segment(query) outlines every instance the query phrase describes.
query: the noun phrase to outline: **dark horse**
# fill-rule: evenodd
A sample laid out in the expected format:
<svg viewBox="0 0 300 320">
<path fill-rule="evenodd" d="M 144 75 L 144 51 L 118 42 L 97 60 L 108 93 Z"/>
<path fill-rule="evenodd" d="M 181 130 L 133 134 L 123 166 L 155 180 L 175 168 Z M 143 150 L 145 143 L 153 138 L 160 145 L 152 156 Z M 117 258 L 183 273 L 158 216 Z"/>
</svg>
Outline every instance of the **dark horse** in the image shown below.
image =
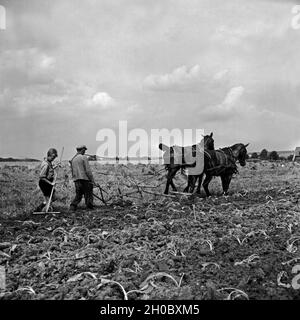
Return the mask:
<svg viewBox="0 0 300 320">
<path fill-rule="evenodd" d="M 224 194 L 227 194 L 232 177 L 233 173 L 237 173 L 237 167 L 236 163 L 238 160 L 241 166 L 246 166 L 247 149 L 246 148 L 249 144 L 238 143 L 230 147 L 223 148 L 218 150 L 207 150 L 204 154 L 204 168 L 203 172 L 199 175 L 188 175 L 188 185 L 185 189 L 184 192 L 193 192 L 198 177 L 199 181 L 197 189 L 197 193 L 200 194 L 201 183 L 204 173 L 206 176 L 203 185 L 205 191 L 207 196 L 211 196 L 208 187 L 208 186 L 214 175 L 215 176 L 221 176 L 222 186 Z"/>
<path fill-rule="evenodd" d="M 196 156 L 196 152 L 203 144 L 204 151 L 209 150 L 214 150 L 214 144 L 213 133 L 209 134 L 211 135 L 206 135 L 199 144 L 194 145 L 189 147 L 185 147 L 173 146 L 169 147 L 161 143 L 160 142 L 159 147 L 164 153 L 165 167 L 168 172 L 167 175 L 167 181 L 165 190 L 163 194 L 168 194 L 170 184 L 173 190 L 177 192 L 177 190 L 174 184 L 173 179 L 180 168 L 181 169 L 190 168 L 194 168 L 196 165 L 195 157 L 193 162 L 189 163 L 188 159 L 188 155 L 194 157 Z"/>
</svg>

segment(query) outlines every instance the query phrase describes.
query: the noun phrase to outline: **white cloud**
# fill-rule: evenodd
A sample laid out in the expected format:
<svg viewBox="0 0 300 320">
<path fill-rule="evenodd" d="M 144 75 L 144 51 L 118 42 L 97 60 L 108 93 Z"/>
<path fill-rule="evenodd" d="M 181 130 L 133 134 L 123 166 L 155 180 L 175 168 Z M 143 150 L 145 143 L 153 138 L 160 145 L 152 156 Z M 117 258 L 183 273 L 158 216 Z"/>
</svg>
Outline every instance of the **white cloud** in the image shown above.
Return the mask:
<svg viewBox="0 0 300 320">
<path fill-rule="evenodd" d="M 55 58 L 49 55 L 42 51 L 38 48 L 33 47 L 33 48 L 16 49 L 8 50 L 4 50 L 1 54 L 1 61 L 2 59 L 1 67 L 6 69 L 14 67 L 20 69 L 24 69 L 30 71 L 33 69 L 35 70 L 40 69 L 48 69 L 53 67 L 55 63 Z"/>
<path fill-rule="evenodd" d="M 225 69 L 214 73 L 205 69 L 205 67 L 202 67 L 198 64 L 197 64 L 189 68 L 184 65 L 179 67 L 175 69 L 170 73 L 159 75 L 152 74 L 148 76 L 144 79 L 144 86 L 149 89 L 158 91 L 162 90 L 173 90 L 194 91 L 201 88 L 206 87 L 208 88 L 212 86 L 219 85 L 222 81 L 226 81 L 229 74 L 229 70 Z"/>
<path fill-rule="evenodd" d="M 226 119 L 238 113 L 240 114 L 244 112 L 249 112 L 253 108 L 250 106 L 242 105 L 244 106 L 239 108 L 237 104 L 240 100 L 245 90 L 243 86 L 238 86 L 230 89 L 221 103 L 216 105 L 207 107 L 203 110 L 200 111 L 201 116 L 205 117 L 206 119 L 211 120 L 221 121 Z"/>
<path fill-rule="evenodd" d="M 213 79 L 219 81 L 217 80 L 221 80 L 223 79 L 228 75 L 229 71 L 228 69 L 223 69 L 225 70 L 222 70 L 216 73 L 213 77 Z"/>
<path fill-rule="evenodd" d="M 58 95 L 53 95 L 45 94 L 40 92 L 36 93 L 31 90 L 22 89 L 24 90 L 21 90 L 19 96 L 14 97 L 14 101 L 18 106 L 28 110 L 29 111 L 33 109 L 34 108 L 39 109 L 43 109 L 41 108 L 47 109 L 49 106 L 54 105 L 58 103 L 62 103 L 63 101 L 67 99 L 67 97 L 66 96 Z"/>
<path fill-rule="evenodd" d="M 194 80 L 198 78 L 200 74 L 200 67 L 199 65 L 195 65 L 189 69 L 185 66 L 182 66 L 172 71 L 171 73 L 162 75 L 149 75 L 144 81 L 144 85 L 149 88 L 152 89 L 170 89 L 170 88 L 178 86 L 183 85 Z"/>
<path fill-rule="evenodd" d="M 2 88 L 12 88 L 10 89 L 23 88 L 29 86 L 50 83 L 53 81 L 56 61 L 55 58 L 49 55 L 37 48 L 28 48 L 24 49 L 4 50 L 0 55 L 1 62 L 0 67 L 0 84 Z"/>
<path fill-rule="evenodd" d="M 41 68 L 45 69 L 49 69 L 54 67 L 56 61 L 54 57 L 46 56 L 48 55 L 43 55 L 41 58 L 40 64 Z"/>
<path fill-rule="evenodd" d="M 98 106 L 102 108 L 103 109 L 108 109 L 115 106 L 116 104 L 115 100 L 107 93 L 105 92 L 96 92 L 98 93 L 94 94 L 92 98 L 88 100 L 87 104 L 89 105 L 87 106 Z"/>
<path fill-rule="evenodd" d="M 235 108 L 236 103 L 243 94 L 245 89 L 244 88 L 243 86 L 239 86 L 231 89 L 227 94 L 224 100 L 221 105 L 223 107 L 226 109 L 232 109 L 234 106 Z"/>
</svg>

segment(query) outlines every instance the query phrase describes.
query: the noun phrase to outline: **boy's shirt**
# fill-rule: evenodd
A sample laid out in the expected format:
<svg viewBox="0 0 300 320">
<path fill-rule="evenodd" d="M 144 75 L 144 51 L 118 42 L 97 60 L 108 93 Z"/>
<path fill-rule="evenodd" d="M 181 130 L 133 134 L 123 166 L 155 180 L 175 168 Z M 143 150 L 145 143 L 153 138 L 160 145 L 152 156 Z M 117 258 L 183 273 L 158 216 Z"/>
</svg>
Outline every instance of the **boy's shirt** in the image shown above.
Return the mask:
<svg viewBox="0 0 300 320">
<path fill-rule="evenodd" d="M 41 169 L 39 179 L 45 178 L 50 181 L 54 179 L 54 169 L 51 162 L 50 162 L 46 159 L 44 159 L 41 165 Z"/>
</svg>

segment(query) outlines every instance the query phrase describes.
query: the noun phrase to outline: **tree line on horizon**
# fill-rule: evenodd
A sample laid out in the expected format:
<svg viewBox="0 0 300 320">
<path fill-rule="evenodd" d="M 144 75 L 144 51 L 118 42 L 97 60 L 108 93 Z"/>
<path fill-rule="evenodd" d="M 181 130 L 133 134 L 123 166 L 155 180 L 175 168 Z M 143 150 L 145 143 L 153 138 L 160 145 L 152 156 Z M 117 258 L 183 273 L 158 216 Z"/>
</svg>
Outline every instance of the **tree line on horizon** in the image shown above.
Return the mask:
<svg viewBox="0 0 300 320">
<path fill-rule="evenodd" d="M 279 156 L 278 152 L 276 151 L 274 151 L 268 152 L 267 149 L 263 149 L 260 153 L 254 152 L 252 153 L 251 158 L 252 159 L 269 160 L 274 160 L 272 161 L 281 160 L 286 160 L 291 161 L 293 160 L 293 156 L 292 154 L 287 157 Z"/>
<path fill-rule="evenodd" d="M 292 161 L 293 157 L 293 155 L 289 155 L 288 157 L 279 156 L 278 152 L 274 151 L 268 152 L 267 149 L 263 149 L 260 153 L 254 152 L 251 154 L 251 158 L 248 154 L 246 159 L 251 159 L 270 160 L 274 161 L 279 160 L 285 160 Z M 152 157 L 146 157 L 146 156 L 138 158 L 139 157 L 133 157 L 131 158 L 127 156 L 128 157 L 120 157 L 116 156 L 115 158 L 111 158 L 111 160 L 116 160 L 114 161 L 119 162 L 121 160 L 128 160 L 126 161 L 135 160 L 146 160 L 150 161 Z M 96 161 L 98 156 L 94 155 L 88 157 L 89 161 Z"/>
</svg>

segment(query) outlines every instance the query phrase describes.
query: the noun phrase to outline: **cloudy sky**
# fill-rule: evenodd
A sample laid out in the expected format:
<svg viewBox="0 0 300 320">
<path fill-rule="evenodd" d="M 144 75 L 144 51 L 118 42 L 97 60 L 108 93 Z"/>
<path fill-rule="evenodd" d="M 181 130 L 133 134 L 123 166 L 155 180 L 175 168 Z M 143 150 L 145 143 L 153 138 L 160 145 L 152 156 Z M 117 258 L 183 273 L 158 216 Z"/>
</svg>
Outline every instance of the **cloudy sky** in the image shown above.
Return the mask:
<svg viewBox="0 0 300 320">
<path fill-rule="evenodd" d="M 213 130 L 216 147 L 226 146 L 239 142 L 250 143 L 249 150 L 288 150 L 300 145 L 300 29 L 292 28 L 292 20 L 297 18 L 294 6 L 298 1 L 279 0 L 109 0 L 0 0 L 0 4 L 6 8 L 6 30 L 0 30 L 0 156 L 31 157 L 42 158 L 46 150 L 53 146 L 59 149 L 64 145 L 66 158 L 71 157 L 77 144 L 87 144 L 89 153 L 95 153 L 101 142 L 96 141 L 97 132 L 104 128 L 118 129 L 118 120 L 127 120 L 129 129 L 142 128 L 149 131 L 156 128 L 203 129 L 209 133 Z"/>
</svg>

